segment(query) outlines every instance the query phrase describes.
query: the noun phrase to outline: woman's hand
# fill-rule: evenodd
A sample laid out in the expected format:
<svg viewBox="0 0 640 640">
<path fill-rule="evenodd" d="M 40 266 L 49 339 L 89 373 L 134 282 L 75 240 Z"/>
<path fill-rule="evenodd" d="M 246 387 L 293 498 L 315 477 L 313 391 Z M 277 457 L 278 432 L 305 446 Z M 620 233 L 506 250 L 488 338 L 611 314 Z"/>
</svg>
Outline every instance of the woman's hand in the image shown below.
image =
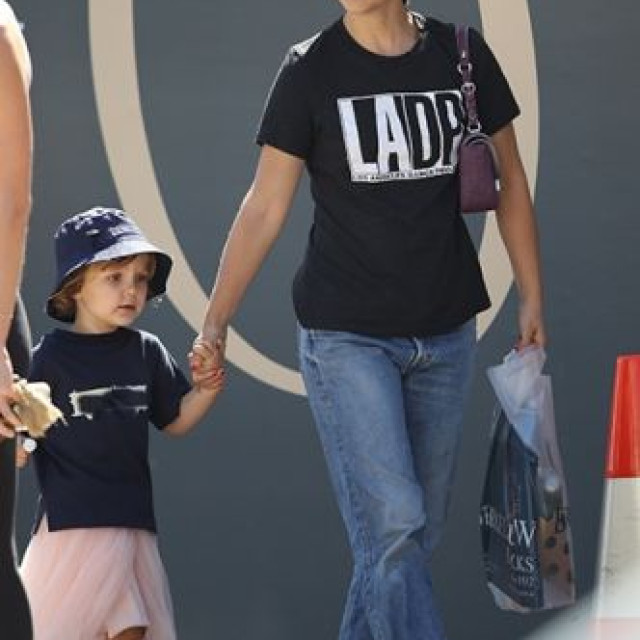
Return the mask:
<svg viewBox="0 0 640 640">
<path fill-rule="evenodd" d="M 204 332 L 196 337 L 193 343 L 192 349 L 188 356 L 193 385 L 206 390 L 217 390 L 221 389 L 224 376 L 224 364 L 226 344 L 226 331 L 220 332 Z"/>
<path fill-rule="evenodd" d="M 519 350 L 527 346 L 534 345 L 544 348 L 546 344 L 546 334 L 541 310 L 538 306 L 529 304 L 524 302 L 520 304 L 519 315 L 519 335 L 516 349 Z"/>
</svg>

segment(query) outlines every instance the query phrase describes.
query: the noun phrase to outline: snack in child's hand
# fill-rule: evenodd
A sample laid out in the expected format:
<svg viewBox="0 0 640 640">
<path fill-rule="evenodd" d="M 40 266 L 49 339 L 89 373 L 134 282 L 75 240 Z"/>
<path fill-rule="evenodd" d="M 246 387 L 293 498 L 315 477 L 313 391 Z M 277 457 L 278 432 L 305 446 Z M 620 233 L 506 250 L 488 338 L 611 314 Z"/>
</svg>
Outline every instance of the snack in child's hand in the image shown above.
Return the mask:
<svg viewBox="0 0 640 640">
<path fill-rule="evenodd" d="M 31 437 L 36 438 L 44 436 L 48 428 L 57 421 L 63 418 L 63 414 L 51 401 L 50 389 L 48 384 L 44 382 L 29 382 L 21 378 L 16 378 L 13 383 L 15 392 L 19 399 L 12 406 L 12 410 L 24 426 L 20 431 L 26 431 Z"/>
</svg>

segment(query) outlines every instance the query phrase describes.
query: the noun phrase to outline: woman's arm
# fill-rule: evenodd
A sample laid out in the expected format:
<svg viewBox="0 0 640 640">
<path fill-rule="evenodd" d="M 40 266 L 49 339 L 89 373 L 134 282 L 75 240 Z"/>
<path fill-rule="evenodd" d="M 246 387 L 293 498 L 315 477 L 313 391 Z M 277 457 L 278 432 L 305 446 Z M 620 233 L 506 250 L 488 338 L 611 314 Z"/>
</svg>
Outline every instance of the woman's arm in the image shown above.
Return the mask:
<svg viewBox="0 0 640 640">
<path fill-rule="evenodd" d="M 0 155 L 0 253 L 1 258 L 0 279 L 0 414 L 10 425 L 18 426 L 19 422 L 8 407 L 13 397 L 11 389 L 12 377 L 12 366 L 6 350 L 6 341 L 12 319 L 24 256 L 25 241 L 31 202 L 32 131 L 29 98 L 30 65 L 24 40 L 17 24 L 12 21 L 0 27 Z M 11 431 L 0 425 L 0 434 L 10 437 Z"/>
<path fill-rule="evenodd" d="M 546 339 L 543 317 L 543 300 L 537 227 L 526 175 L 520 158 L 513 124 L 508 124 L 491 137 L 497 150 L 501 179 L 501 192 L 497 215 L 498 226 L 511 263 L 520 300 L 518 348 L 531 344 L 545 345 Z"/>
<path fill-rule="evenodd" d="M 32 132 L 28 91 L 29 69 L 24 43 L 16 25 L 10 23 L 0 28 L 0 98 L 2 106 L 0 110 L 0 229 L 0 254 L 2 261 L 0 272 L 0 340 L 3 346 L 6 339 L 18 287 L 24 254 L 25 239 L 31 202 L 31 178 Z"/>
<path fill-rule="evenodd" d="M 254 180 L 241 205 L 231 229 L 223 250 L 215 282 L 207 307 L 201 335 L 196 340 L 196 346 L 203 345 L 216 349 L 216 363 L 221 366 L 224 353 L 224 343 L 228 324 L 239 305 L 248 287 L 280 233 L 296 191 L 304 165 L 304 160 L 269 146 L 264 146 L 261 151 Z"/>
</svg>

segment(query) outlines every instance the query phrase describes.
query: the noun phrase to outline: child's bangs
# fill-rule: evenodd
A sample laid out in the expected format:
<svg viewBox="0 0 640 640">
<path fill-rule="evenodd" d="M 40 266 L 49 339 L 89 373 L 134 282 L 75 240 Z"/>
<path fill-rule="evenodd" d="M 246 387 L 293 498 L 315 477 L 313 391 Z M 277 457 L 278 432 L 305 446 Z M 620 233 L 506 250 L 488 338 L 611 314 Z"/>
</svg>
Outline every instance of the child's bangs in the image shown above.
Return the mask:
<svg viewBox="0 0 640 640">
<path fill-rule="evenodd" d="M 135 254 L 112 259 L 110 260 L 96 262 L 88 266 L 99 269 L 103 271 L 107 270 L 116 266 L 125 266 L 140 257 L 145 258 L 145 265 L 148 275 L 151 276 L 155 273 L 156 265 L 156 258 L 154 254 L 150 253 L 144 253 L 142 254 Z"/>
</svg>

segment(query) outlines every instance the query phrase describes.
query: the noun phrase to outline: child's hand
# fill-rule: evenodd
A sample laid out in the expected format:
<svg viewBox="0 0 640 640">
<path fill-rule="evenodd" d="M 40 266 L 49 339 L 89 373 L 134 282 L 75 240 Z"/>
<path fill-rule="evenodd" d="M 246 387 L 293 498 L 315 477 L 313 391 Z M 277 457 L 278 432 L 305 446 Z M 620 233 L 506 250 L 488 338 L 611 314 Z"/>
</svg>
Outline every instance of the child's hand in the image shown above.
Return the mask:
<svg viewBox="0 0 640 640">
<path fill-rule="evenodd" d="M 203 382 L 199 383 L 198 388 L 201 390 L 214 393 L 216 395 L 223 390 L 225 382 L 225 369 L 217 369 Z"/>
<path fill-rule="evenodd" d="M 193 385 L 201 389 L 219 392 L 222 389 L 224 378 L 222 346 L 217 344 L 213 347 L 206 341 L 197 338 L 194 342 L 192 349 L 188 356 Z"/>
</svg>

